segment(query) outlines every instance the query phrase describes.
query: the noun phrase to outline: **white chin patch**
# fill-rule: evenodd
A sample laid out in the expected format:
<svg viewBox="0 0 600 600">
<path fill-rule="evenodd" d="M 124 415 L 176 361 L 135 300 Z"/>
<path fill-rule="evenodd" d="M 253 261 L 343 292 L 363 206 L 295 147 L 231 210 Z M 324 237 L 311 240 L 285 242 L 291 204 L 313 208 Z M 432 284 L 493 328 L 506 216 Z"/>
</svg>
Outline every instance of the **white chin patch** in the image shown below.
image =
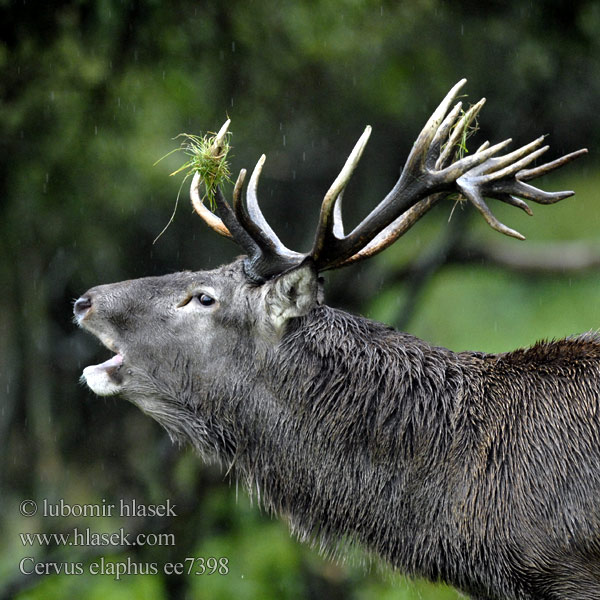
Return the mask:
<svg viewBox="0 0 600 600">
<path fill-rule="evenodd" d="M 123 358 L 121 354 L 117 354 L 110 359 L 98 365 L 89 366 L 84 369 L 82 374 L 82 378 L 94 393 L 101 396 L 107 396 L 119 393 L 121 389 L 120 377 L 118 377 L 118 372 L 123 362 Z"/>
</svg>

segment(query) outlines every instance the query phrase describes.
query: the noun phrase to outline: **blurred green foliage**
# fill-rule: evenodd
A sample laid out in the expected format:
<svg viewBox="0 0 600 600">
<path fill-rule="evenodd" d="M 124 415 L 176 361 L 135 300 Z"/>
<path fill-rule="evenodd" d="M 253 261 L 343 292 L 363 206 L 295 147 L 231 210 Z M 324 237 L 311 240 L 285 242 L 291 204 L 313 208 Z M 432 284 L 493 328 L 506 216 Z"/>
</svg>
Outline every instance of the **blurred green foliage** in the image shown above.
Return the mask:
<svg viewBox="0 0 600 600">
<path fill-rule="evenodd" d="M 600 103 L 600 5 L 594 1 L 544 0 L 536 3 L 417 0 L 409 2 L 357 0 L 294 2 L 97 1 L 63 0 L 34 7 L 25 2 L 2 0 L 0 4 L 0 141 L 3 159 L 0 165 L 0 443 L 0 598 L 252 598 L 451 599 L 460 595 L 444 587 L 401 579 L 359 554 L 348 562 L 332 561 L 292 539 L 284 522 L 264 515 L 216 469 L 204 465 L 189 452 L 172 447 L 161 429 L 136 409 L 118 400 L 95 398 L 76 382 L 83 366 L 103 355 L 96 342 L 72 325 L 70 302 L 93 284 L 175 270 L 211 267 L 231 259 L 238 250 L 206 229 L 183 202 L 164 236 L 152 243 L 169 219 L 180 183 L 167 175 L 179 166 L 177 156 L 151 165 L 178 145 L 177 133 L 215 131 L 228 116 L 232 117 L 233 171 L 252 166 L 263 151 L 268 156 L 260 191 L 265 213 L 293 248 L 310 244 L 320 200 L 367 121 L 374 126 L 373 138 L 346 196 L 348 221 L 354 222 L 390 188 L 419 128 L 450 86 L 465 75 L 471 102 L 486 94 L 489 100 L 480 117 L 480 140 L 514 137 L 517 144 L 549 132 L 553 156 L 588 145 L 592 156 L 543 182 L 547 189 L 576 189 L 577 196 L 557 206 L 537 208 L 529 221 L 509 207 L 493 207 L 500 219 L 526 233 L 532 244 L 576 239 L 599 242 L 600 207 L 594 198 L 600 182 L 595 153 L 600 137 L 597 107 Z M 600 316 L 597 273 L 520 274 L 489 264 L 438 266 L 416 286 L 412 278 L 396 276 L 435 249 L 444 235 L 451 206 L 441 206 L 399 243 L 369 263 L 330 275 L 327 289 L 330 303 L 399 325 L 429 340 L 456 349 L 499 351 L 596 327 Z M 18 534 L 24 531 L 67 532 L 75 526 L 111 530 L 121 527 L 174 533 L 176 547 L 136 547 L 111 559 L 162 564 L 193 556 L 228 556 L 231 570 L 227 576 L 78 576 L 18 577 L 21 556 L 90 563 L 102 555 L 102 548 L 23 547 Z M 151 504 L 170 498 L 178 507 L 178 518 L 163 523 L 99 519 L 21 518 L 18 504 L 25 498 L 58 500 L 81 504 L 132 498 Z M 466 207 L 456 209 L 465 225 L 461 238 L 475 243 L 496 236 Z"/>
</svg>

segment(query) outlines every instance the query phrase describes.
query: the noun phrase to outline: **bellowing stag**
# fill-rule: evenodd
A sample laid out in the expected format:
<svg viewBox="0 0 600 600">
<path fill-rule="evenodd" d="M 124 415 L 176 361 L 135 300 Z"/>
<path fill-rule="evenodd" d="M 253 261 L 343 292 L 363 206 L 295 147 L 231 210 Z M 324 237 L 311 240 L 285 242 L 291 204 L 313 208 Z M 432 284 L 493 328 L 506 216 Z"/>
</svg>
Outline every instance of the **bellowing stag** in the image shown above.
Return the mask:
<svg viewBox="0 0 600 600">
<path fill-rule="evenodd" d="M 344 538 L 358 543 L 403 572 L 449 583 L 478 599 L 600 599 L 600 337 L 590 333 L 503 354 L 452 352 L 375 322 L 328 307 L 323 302 L 319 273 L 364 259 L 389 246 L 438 201 L 457 192 L 473 204 L 493 228 L 512 237 L 523 237 L 498 221 L 485 203 L 484 196 L 530 211 L 523 198 L 547 205 L 571 196 L 572 192 L 547 193 L 526 183 L 580 156 L 585 149 L 538 167 L 529 166 L 547 149 L 541 138 L 508 154 L 499 154 L 510 140 L 490 147 L 487 143 L 466 157 L 456 156 L 456 144 L 483 101 L 462 115 L 460 102 L 451 108 L 462 81 L 452 89 L 420 132 L 395 187 L 353 231 L 344 234 L 340 199 L 369 135 L 368 127 L 324 199 L 312 250 L 305 254 L 287 249 L 264 219 L 257 202 L 257 186 L 264 156 L 254 170 L 244 199 L 242 171 L 234 190 L 232 207 L 216 189 L 218 217 L 205 209 L 199 198 L 197 177 L 190 192 L 198 212 L 219 233 L 232 237 L 246 255 L 215 270 L 171 274 L 94 287 L 74 303 L 78 324 L 98 337 L 115 355 L 104 363 L 84 369 L 83 378 L 97 395 L 121 394 L 163 425 L 173 439 L 190 443 L 203 455 L 216 458 L 259 494 L 267 510 L 287 516 L 297 537 L 331 547 Z"/>
</svg>

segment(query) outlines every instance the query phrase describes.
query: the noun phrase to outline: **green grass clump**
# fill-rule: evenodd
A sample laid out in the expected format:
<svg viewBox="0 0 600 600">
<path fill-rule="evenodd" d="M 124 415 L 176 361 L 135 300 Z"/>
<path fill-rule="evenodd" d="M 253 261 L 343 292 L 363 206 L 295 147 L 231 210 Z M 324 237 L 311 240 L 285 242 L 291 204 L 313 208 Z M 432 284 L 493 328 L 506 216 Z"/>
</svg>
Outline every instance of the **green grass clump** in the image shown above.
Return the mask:
<svg viewBox="0 0 600 600">
<path fill-rule="evenodd" d="M 211 132 L 201 136 L 185 133 L 178 134 L 177 138 L 184 138 L 180 146 L 159 159 L 156 164 L 176 152 L 183 152 L 188 156 L 188 160 L 180 167 L 171 173 L 170 177 L 181 173 L 185 174 L 178 192 L 174 209 L 169 221 L 154 241 L 158 240 L 173 221 L 177 208 L 182 187 L 187 179 L 198 173 L 204 190 L 202 201 L 208 200 L 210 209 L 214 212 L 216 208 L 215 194 L 217 187 L 226 182 L 231 182 L 231 174 L 228 161 L 228 157 L 231 147 L 229 140 L 231 133 L 227 131 L 229 120 L 217 134 Z"/>
<path fill-rule="evenodd" d="M 198 173 L 205 190 L 205 197 L 209 201 L 211 210 L 215 210 L 215 195 L 216 187 L 226 182 L 231 182 L 229 164 L 227 160 L 231 147 L 229 143 L 230 132 L 227 132 L 218 139 L 218 134 L 208 134 L 201 136 L 183 133 L 178 136 L 184 138 L 180 147 L 173 151 L 182 151 L 190 158 L 170 176 L 174 176 L 182 172 L 186 173 L 184 181 L 190 176 Z"/>
</svg>

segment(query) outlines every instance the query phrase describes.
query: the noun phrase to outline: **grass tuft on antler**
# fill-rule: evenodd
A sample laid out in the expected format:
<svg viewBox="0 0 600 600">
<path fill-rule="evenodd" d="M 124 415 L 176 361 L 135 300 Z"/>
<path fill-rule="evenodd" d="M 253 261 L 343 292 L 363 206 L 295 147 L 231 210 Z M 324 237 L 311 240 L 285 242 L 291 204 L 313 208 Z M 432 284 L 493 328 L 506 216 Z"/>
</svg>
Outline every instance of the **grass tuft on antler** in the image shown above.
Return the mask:
<svg viewBox="0 0 600 600">
<path fill-rule="evenodd" d="M 479 129 L 478 114 L 484 102 L 480 102 L 470 106 L 468 110 L 460 110 L 460 118 L 452 128 L 449 140 L 442 149 L 442 153 L 448 157 L 454 154 L 451 162 L 462 159 L 469 151 L 467 146 L 467 142 Z M 448 222 L 450 222 L 457 206 L 466 202 L 466 198 L 458 192 L 449 196 L 449 199 L 454 201 L 453 205 L 448 218 Z"/>
<path fill-rule="evenodd" d="M 184 181 L 189 177 L 198 173 L 205 189 L 205 197 L 209 202 L 211 209 L 215 211 L 215 192 L 217 187 L 225 182 L 231 182 L 231 173 L 229 168 L 228 157 L 231 147 L 229 140 L 231 133 L 227 131 L 216 133 L 210 133 L 200 136 L 184 133 L 177 136 L 184 138 L 180 147 L 172 152 L 183 151 L 189 158 L 184 164 L 170 175 L 173 176 L 185 171 Z"/>
<path fill-rule="evenodd" d="M 180 193 L 184 183 L 190 177 L 198 173 L 205 191 L 202 200 L 208 199 L 210 209 L 214 212 L 216 208 L 215 194 L 217 187 L 226 182 L 231 183 L 231 175 L 228 158 L 231 147 L 229 140 L 231 134 L 228 130 L 229 118 L 218 133 L 209 132 L 203 136 L 184 133 L 179 134 L 175 139 L 183 138 L 179 148 L 174 149 L 159 159 L 156 164 L 176 152 L 184 152 L 189 158 L 183 165 L 169 175 L 174 176 L 184 171 L 185 176 L 179 189 L 173 213 L 167 224 L 154 241 L 158 240 L 172 222 L 178 205 Z"/>
</svg>

